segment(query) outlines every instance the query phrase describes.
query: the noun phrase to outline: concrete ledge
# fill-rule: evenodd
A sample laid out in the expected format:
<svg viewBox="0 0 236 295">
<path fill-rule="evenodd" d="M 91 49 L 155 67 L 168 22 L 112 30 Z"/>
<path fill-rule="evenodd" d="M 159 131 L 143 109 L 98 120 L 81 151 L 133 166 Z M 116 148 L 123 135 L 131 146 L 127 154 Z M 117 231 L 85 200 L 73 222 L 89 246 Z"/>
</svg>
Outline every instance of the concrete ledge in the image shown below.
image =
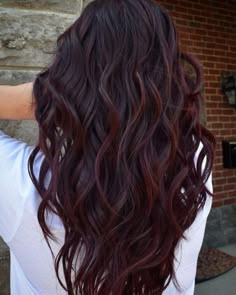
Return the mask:
<svg viewBox="0 0 236 295">
<path fill-rule="evenodd" d="M 40 70 L 29 70 L 11 69 L 1 69 L 1 66 L 0 69 L 0 85 L 15 85 L 28 82 L 33 81 L 36 76 Z"/>
<path fill-rule="evenodd" d="M 25 9 L 43 10 L 56 11 L 71 13 L 76 13 L 79 15 L 83 1 L 81 0 L 69 0 L 65 1 L 57 0 L 36 0 L 38 1 L 32 0 L 1 0 L 0 5 L 0 7 L 11 7 Z"/>
<path fill-rule="evenodd" d="M 38 135 L 38 126 L 36 122 L 37 121 L 16 121 L 10 120 L 12 121 L 5 120 L 1 120 L 0 123 L 0 130 L 4 131 L 8 135 L 23 141 L 26 142 L 31 145 L 35 145 L 37 143 Z"/>
<path fill-rule="evenodd" d="M 56 41 L 59 35 L 68 27 L 72 24 L 77 17 L 76 15 L 63 14 L 59 13 L 14 9 L 0 9 L 0 22 L 1 26 L 0 35 L 0 66 L 23 67 L 43 67 L 48 65 L 51 60 L 52 55 L 56 47 Z"/>
</svg>

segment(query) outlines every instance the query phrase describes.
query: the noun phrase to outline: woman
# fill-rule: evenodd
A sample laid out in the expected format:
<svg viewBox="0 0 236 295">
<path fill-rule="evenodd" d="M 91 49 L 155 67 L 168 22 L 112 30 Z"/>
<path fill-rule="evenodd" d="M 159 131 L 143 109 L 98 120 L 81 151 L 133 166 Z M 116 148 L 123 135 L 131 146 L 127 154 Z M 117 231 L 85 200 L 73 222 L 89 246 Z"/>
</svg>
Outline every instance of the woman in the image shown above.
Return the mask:
<svg viewBox="0 0 236 295">
<path fill-rule="evenodd" d="M 50 66 L 38 75 L 33 83 L 12 87 L 4 85 L 1 89 L 1 118 L 14 119 L 36 119 L 39 129 L 38 145 L 31 147 L 2 133 L 0 139 L 1 191 L 0 206 L 1 210 L 0 233 L 11 249 L 11 294 L 90 294 L 114 294 L 193 294 L 197 261 L 204 234 L 206 222 L 212 203 L 212 169 L 215 145 L 214 137 L 200 122 L 202 74 L 200 65 L 193 57 L 180 51 L 175 27 L 167 12 L 153 0 L 98 0 L 90 3 L 75 22 L 58 38 L 56 54 Z M 190 77 L 185 68 L 185 64 L 191 64 L 195 74 Z"/>
</svg>

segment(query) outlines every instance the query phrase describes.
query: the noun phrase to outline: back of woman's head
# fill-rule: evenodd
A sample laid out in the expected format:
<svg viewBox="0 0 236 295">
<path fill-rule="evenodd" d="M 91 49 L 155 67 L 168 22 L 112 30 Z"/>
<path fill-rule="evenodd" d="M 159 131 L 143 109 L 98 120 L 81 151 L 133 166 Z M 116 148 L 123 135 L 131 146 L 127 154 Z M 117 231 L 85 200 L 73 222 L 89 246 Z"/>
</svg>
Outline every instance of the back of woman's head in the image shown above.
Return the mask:
<svg viewBox="0 0 236 295">
<path fill-rule="evenodd" d="M 29 167 L 32 179 L 42 199 L 38 212 L 38 219 L 47 240 L 53 236 L 44 218 L 47 210 L 54 212 L 61 218 L 65 228 L 65 242 L 54 262 L 58 278 L 70 294 L 156 294 L 160 294 L 174 277 L 174 251 L 185 230 L 192 224 L 200 207 L 204 205 L 207 194 L 205 183 L 212 169 L 215 142 L 211 133 L 200 123 L 201 89 L 202 72 L 198 62 L 191 56 L 180 51 L 175 26 L 165 10 L 152 0 L 98 0 L 90 3 L 71 27 L 58 38 L 57 49 L 53 62 L 46 70 L 38 75 L 34 85 L 34 94 L 37 106 L 35 115 L 39 125 L 39 142 L 30 158 Z M 34 175 L 33 164 L 40 149 L 45 155 L 38 180 Z M 80 268 L 75 270 L 78 250 L 82 244 L 86 250 Z M 194 157 L 201 141 L 203 147 L 195 166 Z M 185 64 L 190 64 L 194 73 L 191 78 L 185 69 Z M 50 184 L 45 187 L 45 178 L 51 170 Z M 65 278 L 60 278 L 58 269 L 61 262 Z M 205 168 L 201 171 L 204 157 L 206 161 Z"/>
</svg>

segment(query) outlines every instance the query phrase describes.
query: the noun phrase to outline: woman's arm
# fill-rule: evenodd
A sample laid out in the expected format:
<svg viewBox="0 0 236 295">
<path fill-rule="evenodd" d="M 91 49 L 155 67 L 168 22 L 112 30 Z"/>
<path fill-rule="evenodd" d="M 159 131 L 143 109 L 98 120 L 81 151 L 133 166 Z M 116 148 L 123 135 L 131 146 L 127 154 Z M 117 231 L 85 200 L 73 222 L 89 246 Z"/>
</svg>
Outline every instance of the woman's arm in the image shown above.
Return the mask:
<svg viewBox="0 0 236 295">
<path fill-rule="evenodd" d="M 29 82 L 31 83 L 27 83 L 15 86 L 8 86 L 4 85 L 0 86 L 0 119 L 17 120 L 34 120 L 35 118 L 34 114 L 35 106 L 32 92 L 33 86 L 33 82 Z"/>
</svg>

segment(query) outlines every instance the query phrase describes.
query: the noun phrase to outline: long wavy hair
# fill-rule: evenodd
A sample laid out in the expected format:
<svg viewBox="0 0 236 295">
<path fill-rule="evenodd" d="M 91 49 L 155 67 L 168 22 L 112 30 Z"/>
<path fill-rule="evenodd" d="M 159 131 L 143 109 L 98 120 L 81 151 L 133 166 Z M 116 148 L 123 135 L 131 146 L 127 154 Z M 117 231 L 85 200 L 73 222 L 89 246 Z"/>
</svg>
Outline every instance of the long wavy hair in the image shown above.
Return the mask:
<svg viewBox="0 0 236 295">
<path fill-rule="evenodd" d="M 29 172 L 41 198 L 38 214 L 38 220 L 47 241 L 55 238 L 46 221 L 47 212 L 58 214 L 64 226 L 65 236 L 64 243 L 55 259 L 55 269 L 59 282 L 69 294 L 97 295 L 112 294 L 161 294 L 172 279 L 179 288 L 174 271 L 175 248 L 195 219 L 199 209 L 203 207 L 209 193 L 205 184 L 212 170 L 215 146 L 215 138 L 201 123 L 200 116 L 202 101 L 202 69 L 195 57 L 181 51 L 175 25 L 165 9 L 152 0 L 97 0 L 88 4 L 78 19 L 58 38 L 56 51 L 52 63 L 43 71 L 38 74 L 34 83 L 33 92 L 36 102 L 35 116 L 39 126 L 39 139 L 29 159 Z M 38 178 L 33 168 L 37 155 L 41 150 L 44 155 Z M 86 251 L 80 267 L 76 267 L 78 250 L 83 246 Z M 201 142 L 202 146 L 196 166 L 193 159 Z M 193 76 L 186 69 L 186 65 L 192 68 Z M 45 181 L 50 171 L 50 180 L 46 186 Z M 60 264 L 63 270 L 63 278 L 59 273 Z M 202 172 L 202 163 L 205 158 L 206 163 Z"/>
</svg>

